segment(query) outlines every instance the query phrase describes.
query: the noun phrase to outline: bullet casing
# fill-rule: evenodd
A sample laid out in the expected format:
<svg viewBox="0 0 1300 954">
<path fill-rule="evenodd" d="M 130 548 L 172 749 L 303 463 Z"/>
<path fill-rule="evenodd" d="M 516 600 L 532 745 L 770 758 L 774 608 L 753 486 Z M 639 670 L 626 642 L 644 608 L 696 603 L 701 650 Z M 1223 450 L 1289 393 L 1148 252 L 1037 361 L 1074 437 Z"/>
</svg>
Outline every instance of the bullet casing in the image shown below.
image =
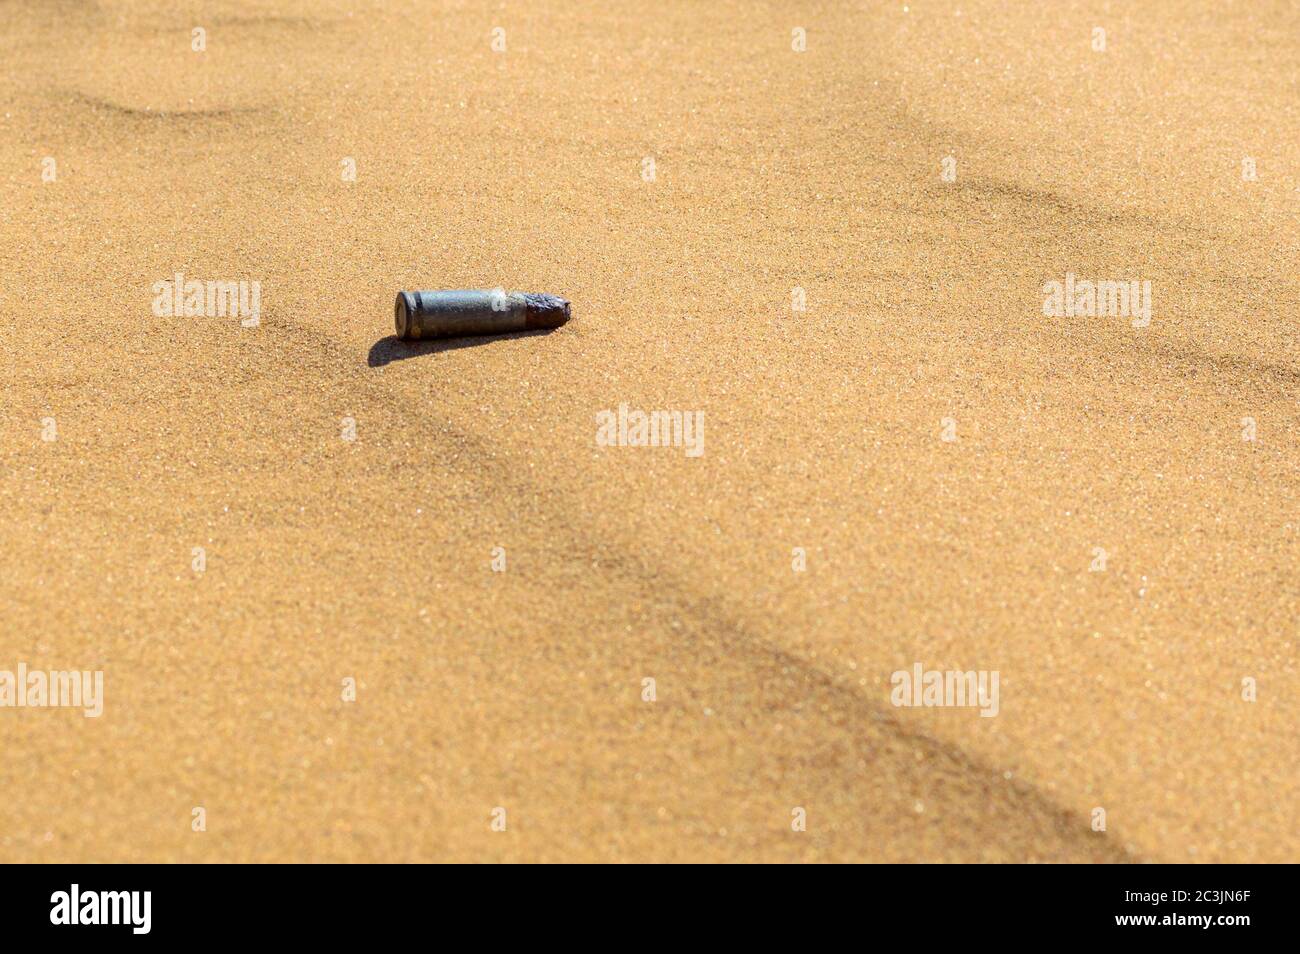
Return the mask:
<svg viewBox="0 0 1300 954">
<path fill-rule="evenodd" d="M 398 293 L 395 304 L 395 324 L 397 337 L 407 340 L 421 340 L 435 338 L 498 334 L 536 329 L 556 328 L 568 321 L 570 314 L 570 302 L 553 295 L 493 290 L 456 290 L 452 291 L 405 291 Z"/>
</svg>

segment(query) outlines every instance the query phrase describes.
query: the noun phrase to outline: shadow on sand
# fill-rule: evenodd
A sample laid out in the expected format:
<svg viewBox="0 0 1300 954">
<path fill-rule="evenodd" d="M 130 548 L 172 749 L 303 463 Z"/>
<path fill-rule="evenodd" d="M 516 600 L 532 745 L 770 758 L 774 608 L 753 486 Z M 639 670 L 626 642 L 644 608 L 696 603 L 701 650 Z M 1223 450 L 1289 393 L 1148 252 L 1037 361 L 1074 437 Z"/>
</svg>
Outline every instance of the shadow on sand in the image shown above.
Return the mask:
<svg viewBox="0 0 1300 954">
<path fill-rule="evenodd" d="M 547 334 L 556 329 L 533 329 L 523 331 L 494 335 L 439 339 L 424 341 L 406 341 L 392 335 L 380 339 L 371 346 L 368 357 L 368 366 L 381 367 L 393 362 L 456 349 L 487 345 L 499 341 Z"/>
</svg>

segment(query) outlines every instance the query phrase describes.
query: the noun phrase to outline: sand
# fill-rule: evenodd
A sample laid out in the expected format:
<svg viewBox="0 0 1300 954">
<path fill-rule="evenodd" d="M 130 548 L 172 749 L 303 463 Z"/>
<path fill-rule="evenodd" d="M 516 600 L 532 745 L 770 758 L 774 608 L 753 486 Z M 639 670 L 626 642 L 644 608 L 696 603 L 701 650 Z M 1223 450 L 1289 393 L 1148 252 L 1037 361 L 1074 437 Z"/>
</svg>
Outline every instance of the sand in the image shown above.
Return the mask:
<svg viewBox="0 0 1300 954">
<path fill-rule="evenodd" d="M 0 708 L 0 861 L 1298 861 L 1298 282 L 1300 13 L 1283 3 L 666 3 L 0 2 L 0 341 L 6 393 L 0 424 L 0 666 L 103 671 L 103 716 L 56 708 Z M 390 338 L 398 289 L 503 286 L 570 297 L 575 320 L 553 333 L 403 348 Z M 1000 673 L 1000 712 L 891 705 L 891 674 L 914 666 Z M 260 326 L 222 315 L 156 316 L 152 286 L 175 275 L 261 283 Z M 620 406 L 704 413 L 704 451 L 597 444 L 596 415 Z M 1151 281 L 1153 318 L 1043 314 L 1044 282 L 1081 278 Z"/>
</svg>

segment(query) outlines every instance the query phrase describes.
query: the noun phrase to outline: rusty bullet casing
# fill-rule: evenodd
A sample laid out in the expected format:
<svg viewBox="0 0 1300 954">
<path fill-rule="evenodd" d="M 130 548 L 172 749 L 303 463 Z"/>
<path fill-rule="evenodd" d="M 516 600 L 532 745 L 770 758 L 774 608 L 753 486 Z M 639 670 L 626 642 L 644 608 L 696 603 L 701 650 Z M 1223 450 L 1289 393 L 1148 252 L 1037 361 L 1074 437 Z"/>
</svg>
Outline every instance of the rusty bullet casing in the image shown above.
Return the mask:
<svg viewBox="0 0 1300 954">
<path fill-rule="evenodd" d="M 399 291 L 395 304 L 395 324 L 397 337 L 406 340 L 423 340 L 432 338 L 498 334 L 536 329 L 549 329 L 561 326 L 570 319 L 570 304 L 568 300 L 551 295 L 496 290 Z"/>
</svg>

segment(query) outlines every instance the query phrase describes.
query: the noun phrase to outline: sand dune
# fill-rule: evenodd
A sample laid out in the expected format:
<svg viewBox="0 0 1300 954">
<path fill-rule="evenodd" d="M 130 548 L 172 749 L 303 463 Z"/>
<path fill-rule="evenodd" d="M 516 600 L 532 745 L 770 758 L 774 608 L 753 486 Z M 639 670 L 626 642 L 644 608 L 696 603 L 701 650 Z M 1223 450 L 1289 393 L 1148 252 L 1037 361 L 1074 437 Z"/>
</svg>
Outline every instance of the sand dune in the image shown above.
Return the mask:
<svg viewBox="0 0 1300 954">
<path fill-rule="evenodd" d="M 1297 859 L 1297 418 L 1297 75 L 1297 12 L 1281 4 L 883 4 L 663 3 L 47 3 L 0 2 L 0 321 L 8 413 L 0 419 L 0 666 L 104 671 L 104 715 L 40 708 L 0 708 L 0 861 L 287 860 L 1293 861 Z M 553 333 L 406 346 L 391 337 L 396 290 L 500 286 L 566 295 L 576 318 Z M 915 665 L 1001 673 L 1000 713 L 891 705 L 891 674 Z M 704 413 L 704 449 L 599 446 L 596 414 L 620 407 Z M 1044 286 L 1067 278 L 1150 281 L 1151 324 L 1106 315 L 1043 316 Z M 176 275 L 260 284 L 260 324 L 229 315 L 157 316 L 154 285 Z"/>
</svg>

